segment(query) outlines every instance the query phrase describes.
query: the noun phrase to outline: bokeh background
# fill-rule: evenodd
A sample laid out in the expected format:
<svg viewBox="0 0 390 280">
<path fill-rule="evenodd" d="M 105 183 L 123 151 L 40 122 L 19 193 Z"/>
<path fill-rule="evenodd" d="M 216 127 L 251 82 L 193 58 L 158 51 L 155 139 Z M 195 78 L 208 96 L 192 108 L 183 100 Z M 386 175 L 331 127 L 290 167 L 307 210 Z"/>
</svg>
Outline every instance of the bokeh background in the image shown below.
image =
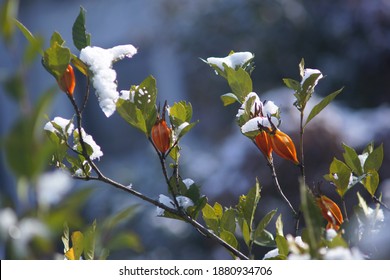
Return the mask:
<svg viewBox="0 0 390 280">
<path fill-rule="evenodd" d="M 81 0 L 56 1 L 52 0 L 1 0 L 2 8 L 7 3 L 15 8 L 7 12 L 16 17 L 36 35 L 42 37 L 46 48 L 53 31 L 59 31 L 73 52 L 78 53 L 72 44 L 71 28 L 81 5 L 87 10 L 87 29 L 92 35 L 92 45 L 108 48 L 120 44 L 132 44 L 138 48 L 138 54 L 131 59 L 116 63 L 119 89 L 127 89 L 152 74 L 157 80 L 159 101 L 171 103 L 182 100 L 191 101 L 195 119 L 201 121 L 182 141 L 182 177 L 194 179 L 212 204 L 216 201 L 227 207 L 236 205 L 238 196 L 247 192 L 258 177 L 262 187 L 262 196 L 257 215 L 258 219 L 276 207 L 285 218 L 285 232 L 294 232 L 290 213 L 273 188 L 269 171 L 261 155 L 246 137 L 242 136 L 235 122 L 236 106 L 223 107 L 219 96 L 229 91 L 226 81 L 215 75 L 211 69 L 198 58 L 223 57 L 231 51 L 249 51 L 255 53 L 254 89 L 262 99 L 272 100 L 282 108 L 282 129 L 298 140 L 298 113 L 293 106 L 292 93 L 284 87 L 282 79 L 287 77 L 299 80 L 298 64 L 303 57 L 307 67 L 320 69 L 325 76 L 316 89 L 317 99 L 344 86 L 343 93 L 305 130 L 307 182 L 312 185 L 320 184 L 322 191 L 332 196 L 333 188 L 323 179 L 334 156 L 341 158 L 343 142 L 361 151 L 371 140 L 377 145 L 384 142 L 385 158 L 380 174 L 381 184 L 378 190 L 385 202 L 390 203 L 390 140 L 390 0 L 316 0 L 197 0 L 115 0 L 111 1 Z M 155 208 L 108 186 L 94 182 L 78 182 L 51 170 L 43 160 L 31 160 L 38 148 L 30 146 L 36 143 L 43 155 L 45 150 L 39 134 L 46 120 L 42 114 L 33 131 L 10 136 L 18 125 L 31 117 L 42 94 L 56 84 L 54 80 L 44 69 L 38 59 L 26 64 L 25 53 L 27 42 L 19 30 L 8 31 L 3 24 L 0 48 L 0 126 L 1 140 L 0 187 L 1 192 L 0 209 L 0 258 L 60 258 L 63 251 L 61 240 L 63 224 L 67 220 L 71 231 L 83 229 L 95 219 L 100 230 L 100 247 L 109 247 L 111 259 L 230 259 L 228 252 L 183 223 L 156 217 Z M 84 126 L 105 152 L 99 164 L 106 175 L 135 188 L 152 197 L 167 193 L 157 156 L 142 134 L 129 126 L 116 114 L 107 119 L 98 106 L 95 96 L 91 95 L 85 114 Z M 298 169 L 289 162 L 275 160 L 282 187 L 294 206 L 298 206 Z M 71 118 L 72 112 L 66 96 L 55 89 L 51 101 L 44 111 L 49 119 L 59 116 Z M 390 258 L 390 246 L 386 245 L 376 252 L 373 258 Z M 125 219 L 110 225 L 108 220 L 125 209 Z M 347 196 L 349 212 L 357 200 L 354 192 Z M 83 93 L 85 86 L 80 74 L 75 93 Z M 9 148 L 23 137 L 22 145 L 30 145 L 29 149 Z M 29 167 L 18 169 L 19 162 L 36 166 L 33 172 L 27 172 Z M 387 236 L 377 244 L 389 244 Z M 260 256 L 269 249 L 258 248 Z M 276 230 L 271 222 L 270 231 Z"/>
</svg>

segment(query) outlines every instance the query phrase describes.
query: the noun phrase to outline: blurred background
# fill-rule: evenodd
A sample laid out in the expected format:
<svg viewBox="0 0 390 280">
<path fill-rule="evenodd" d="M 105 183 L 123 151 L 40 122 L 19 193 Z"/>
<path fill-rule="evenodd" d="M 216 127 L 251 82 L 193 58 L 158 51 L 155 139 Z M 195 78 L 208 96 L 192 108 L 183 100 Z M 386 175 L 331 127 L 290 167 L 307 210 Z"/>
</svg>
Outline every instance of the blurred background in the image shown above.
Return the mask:
<svg viewBox="0 0 390 280">
<path fill-rule="evenodd" d="M 342 87 L 344 92 L 307 127 L 305 138 L 305 158 L 308 185 L 321 184 L 321 191 L 336 199 L 331 185 L 323 179 L 334 156 L 342 158 L 342 142 L 360 151 L 372 140 L 377 145 L 384 143 L 385 158 L 380 173 L 381 183 L 377 193 L 386 203 L 390 204 L 390 106 L 390 0 L 313 1 L 305 0 L 158 0 L 154 1 L 136 0 L 125 1 L 73 0 L 64 1 L 46 0 L 2 0 L 0 58 L 0 123 L 1 145 L 0 182 L 0 257 L 22 259 L 61 258 L 63 223 L 67 222 L 71 231 L 83 230 L 96 219 L 99 230 L 99 246 L 110 249 L 109 259 L 223 259 L 231 257 L 223 248 L 208 240 L 184 223 L 156 217 L 155 208 L 104 184 L 75 181 L 47 166 L 49 150 L 47 141 L 42 134 L 43 123 L 57 116 L 72 118 L 72 109 L 65 95 L 57 89 L 55 80 L 47 73 L 19 30 L 7 24 L 7 18 L 16 16 L 47 48 L 52 33 L 58 30 L 74 53 L 78 53 L 72 43 L 71 29 L 81 4 L 86 10 L 87 31 L 92 34 L 92 45 L 108 48 L 121 44 L 133 44 L 139 51 L 132 59 L 119 62 L 114 67 L 118 74 L 118 89 L 128 89 L 151 74 L 157 79 L 158 101 L 168 100 L 169 105 L 181 100 L 192 102 L 195 120 L 201 121 L 182 141 L 181 176 L 196 181 L 212 205 L 216 200 L 226 207 L 237 205 L 238 196 L 246 193 L 258 177 L 263 190 L 257 215 L 257 220 L 276 207 L 284 216 L 286 233 L 293 232 L 292 216 L 274 189 L 266 162 L 250 141 L 241 134 L 235 120 L 238 106 L 223 107 L 219 96 L 229 91 L 226 81 L 215 75 L 211 68 L 200 60 L 211 56 L 224 57 L 232 50 L 254 52 L 256 68 L 252 74 L 254 89 L 262 100 L 273 100 L 281 109 L 282 122 L 281 129 L 289 133 L 296 143 L 298 139 L 298 112 L 293 106 L 293 93 L 284 87 L 282 78 L 300 79 L 298 65 L 303 57 L 307 68 L 319 68 L 325 76 L 316 89 L 316 98 L 320 98 Z M 155 198 L 167 192 L 157 156 L 143 135 L 128 125 L 116 114 L 107 119 L 99 108 L 95 96 L 91 95 L 84 117 L 84 127 L 101 147 L 104 155 L 98 164 L 106 175 Z M 289 162 L 276 159 L 276 167 L 282 187 L 294 206 L 298 208 L 298 168 Z M 374 253 L 373 258 L 390 258 L 389 236 L 379 242 L 387 245 Z M 83 94 L 85 87 L 83 77 L 79 74 L 75 94 Z M 355 192 L 346 195 L 350 212 L 357 201 Z M 270 249 L 259 248 L 259 258 Z M 357 187 L 360 193 L 367 196 L 363 188 Z M 268 229 L 274 233 L 274 222 Z"/>
</svg>

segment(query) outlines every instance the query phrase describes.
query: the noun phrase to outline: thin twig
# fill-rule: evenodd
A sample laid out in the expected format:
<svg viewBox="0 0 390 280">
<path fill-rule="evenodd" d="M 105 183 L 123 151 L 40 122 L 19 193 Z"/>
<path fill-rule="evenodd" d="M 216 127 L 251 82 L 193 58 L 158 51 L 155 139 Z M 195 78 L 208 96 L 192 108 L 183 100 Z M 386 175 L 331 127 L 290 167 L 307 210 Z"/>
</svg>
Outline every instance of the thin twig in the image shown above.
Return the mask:
<svg viewBox="0 0 390 280">
<path fill-rule="evenodd" d="M 82 150 L 82 153 L 91 167 L 95 172 L 97 176 L 91 176 L 81 177 L 75 176 L 74 178 L 88 181 L 89 180 L 94 180 L 103 182 L 129 193 L 145 201 L 163 209 L 168 212 L 181 218 L 196 228 L 199 232 L 215 241 L 225 248 L 238 258 L 243 259 L 249 259 L 241 252 L 233 247 L 211 231 L 206 228 L 187 214 L 179 205 L 176 198 L 176 195 L 172 192 L 173 197 L 175 201 L 176 209 L 167 206 L 131 188 L 121 184 L 105 176 L 91 159 L 88 154 L 82 133 L 82 116 L 79 108 L 72 95 L 68 94 L 68 96 L 75 110 L 77 122 L 77 127 L 79 134 L 79 139 Z M 171 188 L 166 170 L 165 161 L 165 156 L 158 151 L 151 138 L 149 136 L 149 140 L 158 153 L 162 167 L 165 180 L 169 187 Z M 88 86 L 89 88 L 89 81 Z"/>
<path fill-rule="evenodd" d="M 390 208 L 384 203 L 375 196 L 372 197 L 372 198 L 375 203 L 377 203 L 382 206 L 385 210 L 390 211 Z"/>
</svg>

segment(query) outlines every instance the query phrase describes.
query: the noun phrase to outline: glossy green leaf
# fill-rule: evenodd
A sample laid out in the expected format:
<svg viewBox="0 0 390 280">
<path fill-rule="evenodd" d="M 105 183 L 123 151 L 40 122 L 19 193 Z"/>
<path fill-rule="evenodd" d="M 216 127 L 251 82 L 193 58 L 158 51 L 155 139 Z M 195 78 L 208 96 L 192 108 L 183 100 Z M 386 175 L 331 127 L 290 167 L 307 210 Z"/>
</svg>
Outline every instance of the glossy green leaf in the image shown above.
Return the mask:
<svg viewBox="0 0 390 280">
<path fill-rule="evenodd" d="M 342 198 L 348 190 L 351 174 L 352 173 L 350 168 L 343 162 L 335 158 L 334 158 L 330 166 L 330 170 L 329 174 L 325 175 L 324 178 L 329 181 L 333 183 L 336 188 L 337 191 Z"/>
<path fill-rule="evenodd" d="M 235 233 L 236 225 L 236 214 L 234 209 L 227 209 L 223 214 L 220 221 L 220 225 L 222 229 L 230 232 L 234 234 Z"/>
<path fill-rule="evenodd" d="M 214 207 L 213 205 L 215 216 L 218 218 L 216 219 L 221 219 L 223 214 L 223 209 L 222 205 L 217 202 L 215 202 Z"/>
<path fill-rule="evenodd" d="M 283 229 L 283 227 L 282 214 L 280 214 L 277 219 L 275 224 L 276 228 L 276 235 L 283 236 L 284 236 Z"/>
<path fill-rule="evenodd" d="M 249 74 L 243 69 L 239 67 L 238 71 L 226 66 L 225 69 L 227 80 L 230 87 L 233 93 L 241 103 L 243 103 L 246 96 L 251 92 L 252 92 L 252 81 Z"/>
<path fill-rule="evenodd" d="M 285 237 L 281 235 L 277 235 L 275 238 L 275 241 L 279 252 L 279 256 L 280 255 L 286 258 L 289 253 L 289 248 L 288 243 Z"/>
<path fill-rule="evenodd" d="M 221 240 L 222 239 L 227 243 L 233 247 L 237 249 L 238 247 L 238 242 L 234 235 L 230 232 L 225 230 L 222 230 L 219 236 L 220 236 Z"/>
<path fill-rule="evenodd" d="M 192 218 L 197 219 L 199 212 L 206 206 L 207 202 L 208 201 L 206 196 L 202 196 L 195 202 L 194 206 L 191 206 L 187 208 L 187 211 Z"/>
<path fill-rule="evenodd" d="M 235 94 L 231 93 L 229 93 L 222 95 L 221 98 L 222 101 L 224 106 L 227 106 L 235 103 L 236 102 L 240 102 L 240 101 Z"/>
<path fill-rule="evenodd" d="M 372 151 L 368 156 L 364 164 L 364 168 L 363 168 L 365 172 L 369 172 L 367 171 L 372 170 L 378 171 L 380 168 L 382 164 L 384 156 L 383 145 L 382 143 L 381 145 Z"/>
<path fill-rule="evenodd" d="M 286 78 L 284 78 L 283 81 L 287 87 L 295 91 L 299 91 L 300 87 L 300 83 L 297 81 L 292 79 Z"/>
<path fill-rule="evenodd" d="M 276 244 L 274 237 L 269 231 L 265 230 L 264 230 L 259 233 L 255 234 L 254 239 L 254 243 L 260 246 L 267 246 L 265 247 L 275 246 Z"/>
<path fill-rule="evenodd" d="M 270 222 L 274 216 L 276 214 L 277 210 L 272 210 L 263 217 L 263 218 L 259 223 L 256 228 L 254 235 L 254 239 L 256 240 L 257 238 L 257 236 L 261 236 L 265 230 L 265 229 Z"/>
<path fill-rule="evenodd" d="M 370 196 L 374 196 L 377 189 L 380 181 L 378 172 L 375 170 L 369 170 L 367 171 L 367 175 L 362 181 L 363 185 L 367 191 L 372 195 Z"/>
<path fill-rule="evenodd" d="M 53 45 L 57 44 L 62 47 L 63 47 L 63 46 L 65 42 L 65 41 L 60 34 L 56 30 L 52 35 L 50 39 L 50 46 L 55 46 Z"/>
<path fill-rule="evenodd" d="M 179 102 L 175 102 L 173 106 L 169 107 L 169 115 L 170 121 L 173 126 L 178 127 L 184 123 L 187 122 L 188 124 L 191 120 L 192 116 L 192 107 L 191 103 L 185 101 L 181 101 Z"/>
<path fill-rule="evenodd" d="M 145 120 L 141 110 L 132 102 L 128 100 L 124 100 L 119 98 L 116 104 L 116 107 L 117 111 L 122 118 L 128 123 L 134 127 L 140 130 L 145 134 L 148 135 L 148 132 Z"/>
<path fill-rule="evenodd" d="M 246 221 L 249 227 L 250 231 L 252 231 L 252 228 L 255 211 L 256 211 L 257 205 L 260 199 L 260 185 L 257 179 L 256 178 L 256 183 L 254 187 L 251 188 L 246 196 L 244 196 L 244 195 L 240 197 L 239 202 L 237 209 L 238 209 L 239 213 Z"/>
<path fill-rule="evenodd" d="M 202 216 L 208 228 L 212 230 L 217 233 L 218 233 L 219 227 L 219 221 L 217 216 L 216 216 L 214 208 L 211 205 L 207 204 L 203 207 L 202 212 Z"/>
<path fill-rule="evenodd" d="M 56 41 L 55 41 L 51 47 L 45 50 L 42 63 L 46 70 L 55 77 L 56 80 L 60 79 L 70 62 L 71 58 L 71 54 L 69 48 L 63 47 Z"/>
<path fill-rule="evenodd" d="M 309 122 L 316 116 L 333 100 L 343 89 L 343 88 L 340 89 L 330 94 L 321 100 L 318 104 L 313 107 L 306 120 L 304 127 L 306 127 Z"/>
<path fill-rule="evenodd" d="M 72 36 L 74 44 L 78 50 L 80 50 L 88 46 L 90 46 L 91 42 L 91 34 L 90 34 L 86 32 L 85 21 L 85 9 L 82 7 L 80 7 L 80 11 L 73 25 L 72 30 Z"/>
<path fill-rule="evenodd" d="M 251 231 L 247 222 L 245 219 L 241 219 L 241 221 L 240 226 L 244 241 L 248 247 L 249 247 L 252 241 L 251 235 Z"/>
<path fill-rule="evenodd" d="M 71 61 L 72 63 L 83 75 L 88 76 L 89 74 L 88 66 L 76 56 L 73 54 L 71 54 Z"/>
<path fill-rule="evenodd" d="M 343 154 L 343 157 L 345 162 L 352 171 L 359 176 L 363 175 L 363 170 L 358 155 L 354 149 L 350 147 L 343 143 L 342 145 L 345 151 Z"/>
</svg>

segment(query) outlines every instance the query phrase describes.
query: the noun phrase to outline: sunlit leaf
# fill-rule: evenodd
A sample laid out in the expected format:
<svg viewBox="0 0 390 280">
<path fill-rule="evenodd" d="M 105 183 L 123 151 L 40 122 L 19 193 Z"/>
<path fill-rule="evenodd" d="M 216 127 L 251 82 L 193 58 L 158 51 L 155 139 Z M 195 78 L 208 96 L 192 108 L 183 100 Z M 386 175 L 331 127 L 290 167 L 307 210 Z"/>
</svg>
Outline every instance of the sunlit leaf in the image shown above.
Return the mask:
<svg viewBox="0 0 390 280">
<path fill-rule="evenodd" d="M 234 234 L 236 227 L 236 217 L 235 210 L 233 209 L 227 209 L 223 214 L 221 218 L 220 224 L 221 228 Z"/>
<path fill-rule="evenodd" d="M 313 107 L 307 118 L 304 126 L 306 127 L 309 122 L 316 116 L 333 100 L 343 89 L 343 88 L 340 89 L 330 94 L 321 100 L 318 104 Z"/>
<path fill-rule="evenodd" d="M 225 69 L 226 74 L 228 83 L 234 95 L 238 98 L 239 102 L 244 102 L 245 96 L 251 92 L 252 92 L 252 81 L 249 74 L 244 69 L 240 68 L 237 70 L 235 70 L 231 68 L 226 66 Z"/>
<path fill-rule="evenodd" d="M 287 87 L 295 91 L 298 91 L 300 88 L 300 83 L 298 81 L 291 79 L 288 78 L 284 78 L 283 81 Z"/>
<path fill-rule="evenodd" d="M 230 232 L 225 230 L 222 230 L 219 236 L 227 243 L 233 247 L 237 249 L 238 247 L 238 242 L 234 235 Z"/>
<path fill-rule="evenodd" d="M 343 162 L 335 158 L 334 158 L 330 166 L 330 173 L 324 176 L 325 179 L 333 183 L 336 188 L 337 191 L 342 198 L 348 190 L 350 183 L 349 185 L 351 174 L 351 169 Z"/>
<path fill-rule="evenodd" d="M 94 220 L 94 221 L 90 227 L 84 232 L 84 259 L 87 260 L 92 260 L 94 259 L 95 251 L 96 231 L 96 220 Z"/>
<path fill-rule="evenodd" d="M 235 94 L 231 93 L 229 93 L 222 95 L 221 98 L 222 101 L 224 106 L 227 106 L 235 103 L 236 102 L 240 102 L 240 101 Z"/>
<path fill-rule="evenodd" d="M 378 171 L 380 168 L 382 164 L 384 156 L 383 145 L 382 143 L 380 146 L 376 148 L 370 153 L 369 154 L 364 164 L 364 168 L 363 168 L 365 172 L 372 170 Z"/>
<path fill-rule="evenodd" d="M 254 235 L 254 239 L 260 239 L 260 236 L 262 236 L 265 229 L 270 222 L 274 216 L 276 214 L 277 210 L 272 210 L 263 217 L 263 218 L 259 223 L 256 228 Z"/>
<path fill-rule="evenodd" d="M 284 257 L 287 257 L 289 250 L 288 243 L 285 237 L 281 235 L 277 235 L 275 238 L 275 241 L 279 252 L 279 256 L 280 255 Z"/>
<path fill-rule="evenodd" d="M 343 154 L 344 160 L 345 162 L 353 172 L 359 176 L 363 175 L 363 172 L 362 168 L 358 155 L 354 149 L 350 147 L 343 143 L 342 145 L 345 151 Z"/>
<path fill-rule="evenodd" d="M 82 7 L 80 7 L 80 11 L 73 25 L 72 30 L 72 36 L 74 44 L 78 50 L 80 50 L 90 45 L 91 36 L 92 35 L 86 32 L 85 21 L 85 9 Z"/>
<path fill-rule="evenodd" d="M 251 188 L 246 196 L 241 196 L 239 202 L 238 206 L 237 208 L 242 216 L 246 221 L 250 229 L 250 231 L 252 231 L 252 227 L 254 216 L 257 206 L 258 203 L 260 199 L 260 185 L 257 179 L 256 178 L 256 182 L 255 186 Z"/>
<path fill-rule="evenodd" d="M 318 258 L 318 250 L 320 246 L 321 239 L 322 225 L 322 217 L 321 212 L 315 201 L 315 199 L 304 184 L 301 181 L 300 186 L 301 210 L 303 215 L 306 226 L 307 234 L 307 241 L 309 245 L 310 250 L 310 254 L 314 259 Z"/>
<path fill-rule="evenodd" d="M 378 187 L 380 181 L 379 180 L 379 175 L 377 171 L 375 170 L 369 170 L 367 171 L 367 175 L 362 181 L 362 182 L 365 188 L 371 195 L 373 197 Z"/>
</svg>

